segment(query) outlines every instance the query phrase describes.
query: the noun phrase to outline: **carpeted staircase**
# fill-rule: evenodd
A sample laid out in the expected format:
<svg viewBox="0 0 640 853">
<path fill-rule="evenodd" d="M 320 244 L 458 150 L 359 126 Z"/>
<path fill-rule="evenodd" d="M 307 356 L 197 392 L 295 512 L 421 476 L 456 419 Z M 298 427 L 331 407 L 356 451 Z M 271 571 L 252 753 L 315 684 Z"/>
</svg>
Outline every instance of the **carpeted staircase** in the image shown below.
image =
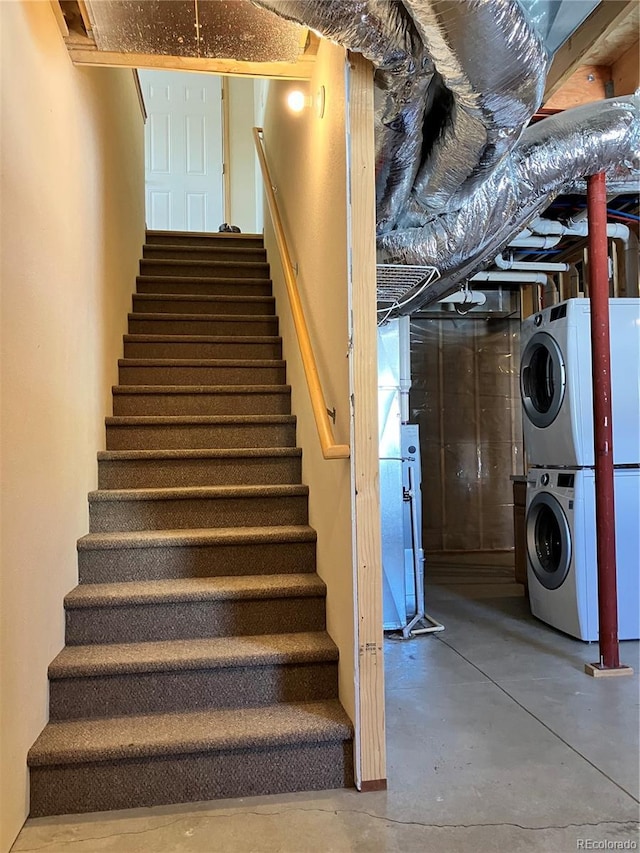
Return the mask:
<svg viewBox="0 0 640 853">
<path fill-rule="evenodd" d="M 79 584 L 66 598 L 66 646 L 50 665 L 50 721 L 29 753 L 32 816 L 126 808 L 209 799 L 348 786 L 352 784 L 352 727 L 337 699 L 337 649 L 325 630 L 325 586 L 315 571 L 315 532 L 308 525 L 308 488 L 301 484 L 301 454 L 296 435 L 262 236 L 230 234 L 206 235 L 148 232 L 113 399 L 113 416 L 106 419 L 107 450 L 98 454 L 99 489 L 89 495 L 90 533 L 78 542 Z"/>
</svg>

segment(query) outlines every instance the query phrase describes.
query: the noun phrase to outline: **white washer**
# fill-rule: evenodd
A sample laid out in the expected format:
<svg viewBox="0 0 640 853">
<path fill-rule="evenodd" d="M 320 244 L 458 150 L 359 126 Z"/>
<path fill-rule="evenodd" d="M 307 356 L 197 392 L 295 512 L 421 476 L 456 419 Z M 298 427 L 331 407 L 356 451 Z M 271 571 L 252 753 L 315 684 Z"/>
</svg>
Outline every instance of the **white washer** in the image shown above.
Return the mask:
<svg viewBox="0 0 640 853">
<path fill-rule="evenodd" d="M 529 597 L 533 615 L 555 628 L 581 640 L 594 641 L 598 640 L 598 607 L 595 520 L 595 472 L 590 469 L 567 470 L 549 469 L 531 469 L 528 476 L 526 522 Z M 640 468 L 615 470 L 616 546 L 618 608 L 618 631 L 620 639 L 639 639 L 640 632 Z"/>
<path fill-rule="evenodd" d="M 540 466 L 582 467 L 594 465 L 590 315 L 589 299 L 572 299 L 532 315 L 522 323 L 520 384 L 523 407 L 523 428 L 528 464 Z M 610 327 L 614 465 L 640 464 L 640 299 L 630 298 L 610 299 Z"/>
</svg>

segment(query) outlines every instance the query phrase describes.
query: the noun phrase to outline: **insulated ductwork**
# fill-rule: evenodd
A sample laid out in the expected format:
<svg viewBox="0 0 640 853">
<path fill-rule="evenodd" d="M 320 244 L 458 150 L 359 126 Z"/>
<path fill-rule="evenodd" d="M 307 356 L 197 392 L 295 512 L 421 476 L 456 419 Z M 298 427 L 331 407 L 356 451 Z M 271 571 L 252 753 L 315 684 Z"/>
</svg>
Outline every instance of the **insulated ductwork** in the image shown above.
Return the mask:
<svg viewBox="0 0 640 853">
<path fill-rule="evenodd" d="M 253 0 L 257 5 L 270 10 L 284 18 L 301 24 L 350 50 L 360 53 L 372 62 L 376 69 L 401 74 L 410 74 L 419 66 L 425 51 L 419 36 L 403 4 L 397 0 L 390 2 L 382 0 L 320 0 Z"/>
<path fill-rule="evenodd" d="M 390 263 L 432 265 L 439 269 L 441 276 L 421 297 L 421 305 L 439 299 L 476 271 L 489 264 L 506 245 L 564 189 L 578 179 L 604 171 L 612 181 L 632 180 L 637 186 L 640 175 L 640 94 L 598 102 L 566 111 L 537 123 L 525 131 L 515 149 L 476 190 L 462 209 L 433 217 L 421 227 L 394 231 L 379 238 L 378 245 Z M 420 306 L 408 305 L 404 310 L 408 313 Z"/>
<path fill-rule="evenodd" d="M 258 4 L 290 20 L 297 21 L 353 51 L 364 54 L 376 67 L 376 166 L 377 230 L 380 235 L 398 224 L 409 225 L 443 209 L 462 205 L 477 183 L 485 177 L 516 142 L 521 131 L 541 102 L 548 58 L 542 41 L 516 0 L 407 0 L 403 3 L 384 0 L 257 0 Z"/>
<path fill-rule="evenodd" d="M 462 206 L 473 190 L 491 172 L 517 141 L 523 129 L 542 101 L 548 58 L 543 42 L 516 0 L 403 0 L 433 62 L 441 83 L 437 98 L 446 101 L 449 106 L 444 122 L 439 126 L 431 121 L 431 112 L 426 116 L 423 161 L 414 184 L 412 201 L 413 215 L 452 209 Z"/>
<path fill-rule="evenodd" d="M 494 259 L 510 241 L 561 192 L 583 187 L 585 177 L 606 169 L 609 187 L 637 189 L 640 170 L 640 95 L 598 102 L 545 119 L 523 131 L 542 99 L 548 61 L 546 48 L 533 20 L 551 22 L 555 13 L 545 0 L 492 0 L 254 0 L 257 4 L 308 27 L 370 60 L 376 69 L 376 185 L 379 261 L 436 268 L 441 276 L 401 309 L 405 314 L 441 298 Z M 525 6 L 538 16 L 528 16 Z"/>
<path fill-rule="evenodd" d="M 429 85 L 433 76 L 433 66 L 416 28 L 402 3 L 382 0 L 358 0 L 348 3 L 337 0 L 255 0 L 257 4 L 289 20 L 303 24 L 323 36 L 367 58 L 376 69 L 376 218 L 378 234 L 390 230 L 394 225 L 409 196 L 421 160 L 423 144 L 422 134 Z"/>
<path fill-rule="evenodd" d="M 376 69 L 376 93 L 375 114 L 377 229 L 380 234 L 395 226 L 400 211 L 405 207 L 421 161 L 423 148 L 423 128 L 429 87 L 434 73 L 433 65 L 413 21 L 402 3 L 383 0 L 356 0 L 350 3 L 339 0 L 255 0 L 257 4 L 287 19 L 303 24 L 329 39 L 368 58 Z"/>
</svg>

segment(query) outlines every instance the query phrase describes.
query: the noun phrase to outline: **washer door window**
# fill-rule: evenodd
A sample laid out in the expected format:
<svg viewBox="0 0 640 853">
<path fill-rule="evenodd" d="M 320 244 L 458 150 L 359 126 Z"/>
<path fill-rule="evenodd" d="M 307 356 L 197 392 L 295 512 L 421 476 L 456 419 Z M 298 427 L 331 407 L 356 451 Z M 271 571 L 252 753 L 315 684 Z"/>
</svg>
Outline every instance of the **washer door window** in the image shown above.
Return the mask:
<svg viewBox="0 0 640 853">
<path fill-rule="evenodd" d="M 553 337 L 543 332 L 538 332 L 529 341 L 522 356 L 520 382 L 524 411 L 532 424 L 540 428 L 548 427 L 556 418 L 561 408 L 564 396 L 566 380 L 564 362 L 560 348 Z"/>
<path fill-rule="evenodd" d="M 569 526 L 565 515 L 558 501 L 550 493 L 540 492 L 533 499 L 527 511 L 526 530 L 527 551 L 530 564 L 537 578 L 546 589 L 554 590 L 560 587 L 568 575 L 571 559 L 571 539 Z"/>
</svg>

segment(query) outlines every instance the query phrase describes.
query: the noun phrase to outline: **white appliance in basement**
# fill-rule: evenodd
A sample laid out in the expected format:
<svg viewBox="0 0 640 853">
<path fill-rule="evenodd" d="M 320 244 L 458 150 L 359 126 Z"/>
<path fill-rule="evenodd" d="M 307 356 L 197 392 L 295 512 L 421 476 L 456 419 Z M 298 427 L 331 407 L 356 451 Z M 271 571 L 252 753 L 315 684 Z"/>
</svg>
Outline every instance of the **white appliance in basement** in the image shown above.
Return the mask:
<svg viewBox="0 0 640 853">
<path fill-rule="evenodd" d="M 593 414 L 589 299 L 571 299 L 530 316 L 522 323 L 521 340 L 522 350 L 520 380 L 523 409 L 523 425 L 526 453 L 531 466 L 594 466 Z M 613 448 L 615 465 L 639 464 L 640 458 L 640 298 L 617 298 L 609 300 L 610 313 L 611 365 L 613 419 Z"/>
<path fill-rule="evenodd" d="M 595 510 L 595 474 L 593 469 L 566 470 L 535 468 L 529 471 L 527 487 L 526 532 L 529 596 L 533 615 L 560 631 L 585 641 L 598 641 L 598 609 Z M 615 470 L 616 546 L 619 639 L 624 640 L 640 638 L 640 468 L 622 468 Z"/>
<path fill-rule="evenodd" d="M 383 629 L 402 631 L 404 638 L 417 634 L 443 630 L 443 626 L 431 619 L 424 611 L 424 555 L 422 545 L 422 512 L 419 425 L 408 423 L 408 397 L 410 384 L 409 317 L 402 317 L 383 323 L 378 330 L 379 454 L 383 585 Z"/>
</svg>

